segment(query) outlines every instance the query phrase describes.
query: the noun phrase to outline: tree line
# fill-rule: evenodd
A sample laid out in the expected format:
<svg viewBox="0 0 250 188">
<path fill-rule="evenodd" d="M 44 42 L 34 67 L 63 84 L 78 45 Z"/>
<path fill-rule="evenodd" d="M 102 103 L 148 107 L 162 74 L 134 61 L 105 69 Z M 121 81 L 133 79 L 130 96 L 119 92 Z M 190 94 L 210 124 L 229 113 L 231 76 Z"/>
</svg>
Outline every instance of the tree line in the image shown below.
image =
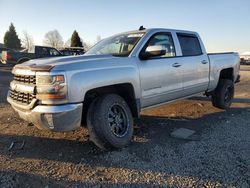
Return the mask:
<svg viewBox="0 0 250 188">
<path fill-rule="evenodd" d="M 86 50 L 91 46 L 83 41 L 76 30 L 74 30 L 72 35 L 70 39 L 64 44 L 62 37 L 59 32 L 55 29 L 46 33 L 43 41 L 44 45 L 53 47 L 59 49 L 65 47 L 63 46 L 77 47 L 81 47 L 85 49 L 83 50 Z M 4 37 L 4 45 L 8 48 L 19 50 L 23 48 L 30 50 L 34 47 L 34 41 L 32 36 L 27 33 L 27 31 L 23 31 L 23 38 L 19 39 L 14 25 L 11 23 L 8 30 L 5 34 Z M 97 42 L 102 39 L 99 35 L 97 38 Z"/>
</svg>

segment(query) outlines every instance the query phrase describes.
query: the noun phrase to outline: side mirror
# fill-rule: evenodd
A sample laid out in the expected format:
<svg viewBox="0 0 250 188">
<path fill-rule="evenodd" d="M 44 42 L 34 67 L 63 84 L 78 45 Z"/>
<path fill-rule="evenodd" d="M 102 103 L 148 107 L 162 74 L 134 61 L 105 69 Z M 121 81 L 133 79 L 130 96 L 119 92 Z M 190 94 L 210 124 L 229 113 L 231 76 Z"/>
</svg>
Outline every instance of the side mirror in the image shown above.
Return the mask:
<svg viewBox="0 0 250 188">
<path fill-rule="evenodd" d="M 142 52 L 140 55 L 140 58 L 144 60 L 148 59 L 152 57 L 155 57 L 165 55 L 167 51 L 165 47 L 161 45 L 155 45 L 153 46 L 148 46 L 145 51 L 146 52 Z"/>
</svg>

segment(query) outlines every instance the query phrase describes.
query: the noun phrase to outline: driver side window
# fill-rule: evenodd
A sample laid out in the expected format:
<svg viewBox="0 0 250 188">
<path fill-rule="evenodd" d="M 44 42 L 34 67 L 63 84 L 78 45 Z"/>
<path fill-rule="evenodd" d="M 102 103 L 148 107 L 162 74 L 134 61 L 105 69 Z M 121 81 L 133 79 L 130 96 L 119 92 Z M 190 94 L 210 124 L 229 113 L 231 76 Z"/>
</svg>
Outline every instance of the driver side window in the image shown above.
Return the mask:
<svg viewBox="0 0 250 188">
<path fill-rule="evenodd" d="M 161 58 L 170 57 L 175 57 L 176 55 L 174 44 L 172 37 L 170 33 L 158 33 L 160 34 L 156 34 L 152 36 L 149 40 L 145 49 L 150 46 L 163 46 L 164 49 L 166 49 L 166 53 L 163 55 L 159 57 L 163 57 Z"/>
</svg>

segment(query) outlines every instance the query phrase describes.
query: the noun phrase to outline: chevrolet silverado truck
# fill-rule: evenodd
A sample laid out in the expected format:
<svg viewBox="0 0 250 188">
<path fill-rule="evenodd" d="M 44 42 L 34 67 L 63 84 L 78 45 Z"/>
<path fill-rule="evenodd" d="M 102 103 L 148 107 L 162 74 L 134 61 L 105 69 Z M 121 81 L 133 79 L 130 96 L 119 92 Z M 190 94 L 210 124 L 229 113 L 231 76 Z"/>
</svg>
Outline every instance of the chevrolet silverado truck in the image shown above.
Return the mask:
<svg viewBox="0 0 250 188">
<path fill-rule="evenodd" d="M 156 106 L 202 93 L 210 97 L 214 106 L 219 108 L 226 109 L 230 107 L 234 94 L 234 84 L 239 81 L 239 73 L 240 59 L 238 53 L 225 53 L 207 54 L 201 39 L 197 32 L 156 28 L 154 29 L 143 29 L 119 34 L 103 40 L 93 47 L 82 56 L 58 57 L 33 60 L 15 66 L 12 71 L 14 79 L 10 84 L 10 88 L 7 99 L 12 106 L 22 119 L 32 123 L 40 129 L 55 131 L 70 131 L 87 124 L 91 140 L 102 149 L 109 149 L 122 148 L 130 143 L 133 133 L 133 118 L 138 118 L 142 109 Z"/>
<path fill-rule="evenodd" d="M 52 47 L 39 46 L 35 46 L 33 50 L 29 51 L 28 50 L 20 51 L 21 52 L 17 51 L 10 50 L 2 51 L 1 56 L 1 62 L 4 64 L 8 64 L 12 65 L 19 64 L 32 59 L 35 59 L 47 57 L 64 56 L 58 50 Z"/>
</svg>

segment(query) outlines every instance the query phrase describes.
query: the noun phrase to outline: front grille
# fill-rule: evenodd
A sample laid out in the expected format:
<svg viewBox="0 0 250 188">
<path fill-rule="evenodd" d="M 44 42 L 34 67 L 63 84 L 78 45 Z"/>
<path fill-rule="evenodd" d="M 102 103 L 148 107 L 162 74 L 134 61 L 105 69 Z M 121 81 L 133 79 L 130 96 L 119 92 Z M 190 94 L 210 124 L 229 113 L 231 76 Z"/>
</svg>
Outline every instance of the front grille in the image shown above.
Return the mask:
<svg viewBox="0 0 250 188">
<path fill-rule="evenodd" d="M 13 90 L 10 89 L 9 92 L 9 97 L 13 100 L 21 103 L 28 104 L 26 105 L 30 104 L 33 99 L 37 97 L 36 96 L 35 94 L 20 92 Z"/>
<path fill-rule="evenodd" d="M 36 76 L 34 75 L 14 75 L 14 80 L 17 82 L 28 84 L 30 84 L 35 85 L 36 83 Z"/>
</svg>

